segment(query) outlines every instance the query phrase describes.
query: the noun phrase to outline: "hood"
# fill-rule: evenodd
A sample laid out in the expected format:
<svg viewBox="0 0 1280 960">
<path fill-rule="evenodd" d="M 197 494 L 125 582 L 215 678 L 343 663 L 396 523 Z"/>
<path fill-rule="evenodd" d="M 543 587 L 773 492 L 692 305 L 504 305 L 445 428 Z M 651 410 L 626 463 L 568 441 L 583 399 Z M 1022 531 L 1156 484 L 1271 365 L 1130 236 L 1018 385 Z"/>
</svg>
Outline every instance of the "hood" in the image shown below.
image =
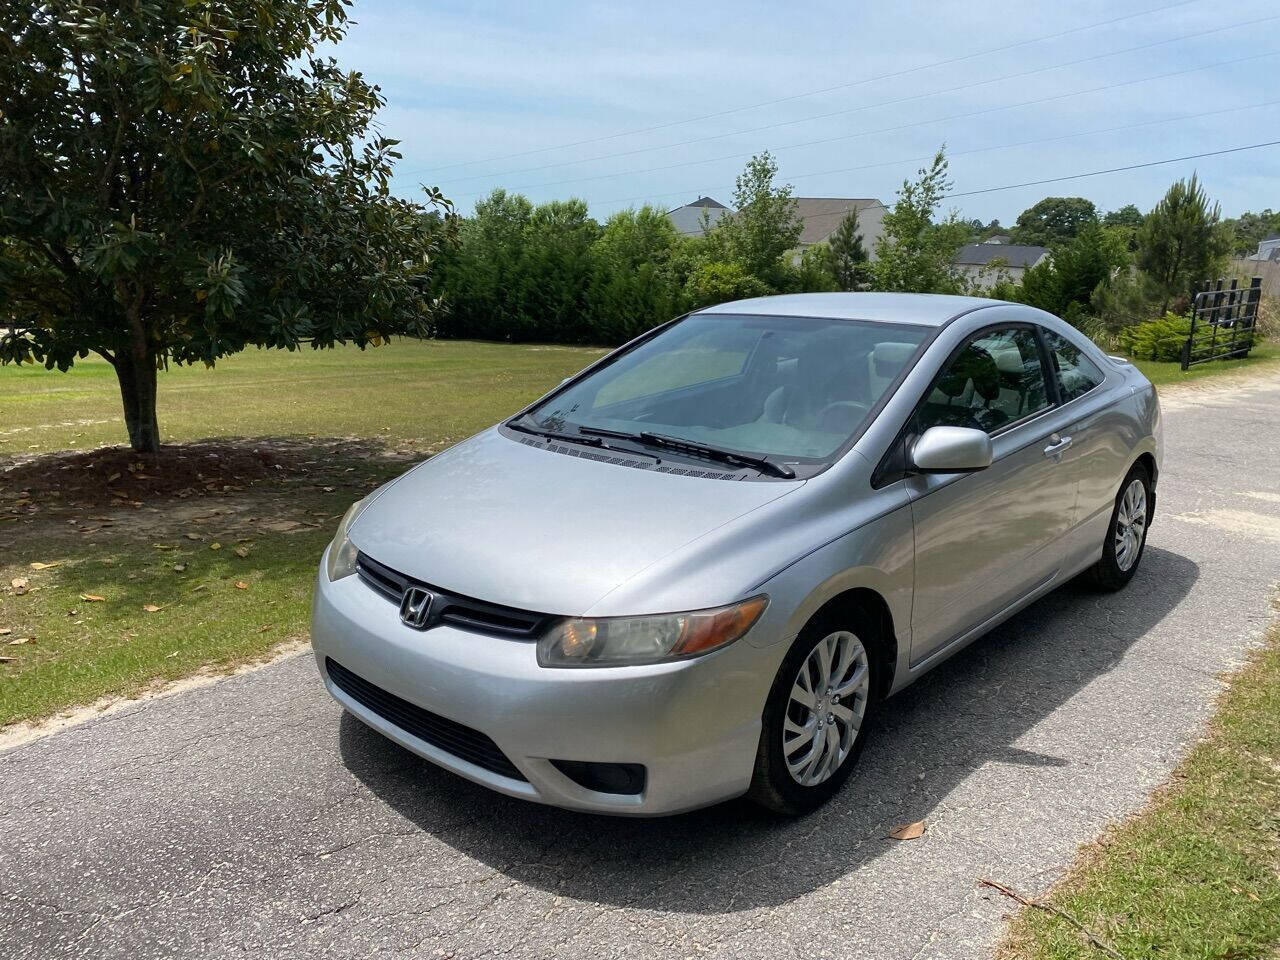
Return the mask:
<svg viewBox="0 0 1280 960">
<path fill-rule="evenodd" d="M 351 526 L 350 537 L 356 546 L 378 562 L 437 587 L 485 601 L 551 614 L 581 615 L 607 593 L 690 542 L 802 486 L 804 482 L 762 482 L 697 478 L 626 467 L 558 453 L 512 439 L 493 428 L 428 460 L 382 490 Z"/>
</svg>

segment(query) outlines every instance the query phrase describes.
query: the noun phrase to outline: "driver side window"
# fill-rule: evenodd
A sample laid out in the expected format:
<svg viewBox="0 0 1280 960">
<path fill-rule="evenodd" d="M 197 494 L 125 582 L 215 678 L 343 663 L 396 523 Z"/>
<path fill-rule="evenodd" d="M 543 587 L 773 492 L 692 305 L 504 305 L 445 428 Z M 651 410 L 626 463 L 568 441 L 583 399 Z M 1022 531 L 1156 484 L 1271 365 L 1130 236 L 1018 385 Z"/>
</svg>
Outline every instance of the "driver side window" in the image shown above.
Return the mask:
<svg viewBox="0 0 1280 960">
<path fill-rule="evenodd" d="M 985 331 L 966 344 L 944 369 L 916 415 L 915 431 L 918 435 L 931 427 L 941 425 L 971 427 L 993 433 L 1050 406 L 1037 338 L 1033 330 L 1020 326 Z"/>
</svg>

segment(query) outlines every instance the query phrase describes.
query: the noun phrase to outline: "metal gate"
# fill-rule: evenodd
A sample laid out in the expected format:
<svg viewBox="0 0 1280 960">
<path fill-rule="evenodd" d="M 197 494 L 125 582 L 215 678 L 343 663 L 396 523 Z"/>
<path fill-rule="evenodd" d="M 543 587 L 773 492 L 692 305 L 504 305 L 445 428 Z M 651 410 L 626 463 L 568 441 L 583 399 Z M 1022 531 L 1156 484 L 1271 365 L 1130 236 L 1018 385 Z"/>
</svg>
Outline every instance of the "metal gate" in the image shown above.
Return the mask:
<svg viewBox="0 0 1280 960">
<path fill-rule="evenodd" d="M 1261 295 L 1261 278 L 1255 276 L 1248 287 L 1239 287 L 1237 279 L 1232 279 L 1228 285 L 1221 278 L 1211 287 L 1196 293 L 1193 302 L 1189 335 L 1183 345 L 1181 356 L 1181 368 L 1186 371 L 1189 366 L 1217 359 L 1246 357 L 1254 342 L 1257 316 Z"/>
</svg>

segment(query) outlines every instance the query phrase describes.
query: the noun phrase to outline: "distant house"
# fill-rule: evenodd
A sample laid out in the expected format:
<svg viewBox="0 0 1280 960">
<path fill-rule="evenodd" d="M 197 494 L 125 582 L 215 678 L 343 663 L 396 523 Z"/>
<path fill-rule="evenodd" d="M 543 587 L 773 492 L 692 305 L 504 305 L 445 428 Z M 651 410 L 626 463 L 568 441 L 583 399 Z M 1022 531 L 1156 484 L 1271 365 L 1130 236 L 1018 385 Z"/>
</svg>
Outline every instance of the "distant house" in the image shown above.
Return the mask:
<svg viewBox="0 0 1280 960">
<path fill-rule="evenodd" d="M 1256 261 L 1280 261 L 1280 234 L 1272 234 L 1259 242 L 1257 251 L 1245 259 Z"/>
<path fill-rule="evenodd" d="M 703 232 L 704 218 L 712 227 L 724 216 L 732 212 L 728 207 L 709 197 L 704 196 L 690 203 L 668 211 L 668 218 L 680 234 L 687 236 L 700 236 Z"/>
<path fill-rule="evenodd" d="M 1010 244 L 1012 240 L 1011 235 L 1001 234 L 995 234 L 980 242 L 984 244 Z"/>
<path fill-rule="evenodd" d="M 873 198 L 829 198 L 795 197 L 796 211 L 803 225 L 798 247 L 802 250 L 817 243 L 828 241 L 850 210 L 856 210 L 858 215 L 858 233 L 870 258 L 875 258 L 877 244 L 883 234 L 883 219 L 888 210 L 880 200 Z"/>
<path fill-rule="evenodd" d="M 858 214 L 859 234 L 870 257 L 874 260 L 876 244 L 883 234 L 883 219 L 887 209 L 880 200 L 872 198 L 829 198 L 795 197 L 795 211 L 803 226 L 797 247 L 798 252 L 817 243 L 829 240 L 847 214 L 854 209 Z M 701 236 L 705 216 L 713 227 L 722 217 L 733 215 L 731 209 L 709 197 L 702 197 L 693 202 L 671 210 L 666 214 L 679 233 L 688 236 Z"/>
<path fill-rule="evenodd" d="M 1026 271 L 1044 261 L 1051 254 L 1047 247 L 987 242 L 963 246 L 953 261 L 963 275 L 981 287 L 990 286 L 999 280 L 1002 275 L 1019 283 Z"/>
</svg>

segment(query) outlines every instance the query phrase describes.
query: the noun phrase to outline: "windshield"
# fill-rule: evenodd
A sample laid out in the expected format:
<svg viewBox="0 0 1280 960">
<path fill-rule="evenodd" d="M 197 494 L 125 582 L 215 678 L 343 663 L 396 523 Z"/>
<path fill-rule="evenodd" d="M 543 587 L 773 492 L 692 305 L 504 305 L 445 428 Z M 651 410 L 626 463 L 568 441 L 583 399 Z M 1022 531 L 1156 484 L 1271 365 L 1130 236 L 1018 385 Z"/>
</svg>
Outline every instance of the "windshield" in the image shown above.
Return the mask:
<svg viewBox="0 0 1280 960">
<path fill-rule="evenodd" d="M 531 410 L 530 416 L 541 429 L 566 432 L 585 427 L 639 434 L 645 432 L 768 457 L 824 460 L 841 448 L 863 425 L 873 407 L 917 351 L 928 330 L 924 327 L 854 320 L 694 314 L 653 337 Z"/>
</svg>

